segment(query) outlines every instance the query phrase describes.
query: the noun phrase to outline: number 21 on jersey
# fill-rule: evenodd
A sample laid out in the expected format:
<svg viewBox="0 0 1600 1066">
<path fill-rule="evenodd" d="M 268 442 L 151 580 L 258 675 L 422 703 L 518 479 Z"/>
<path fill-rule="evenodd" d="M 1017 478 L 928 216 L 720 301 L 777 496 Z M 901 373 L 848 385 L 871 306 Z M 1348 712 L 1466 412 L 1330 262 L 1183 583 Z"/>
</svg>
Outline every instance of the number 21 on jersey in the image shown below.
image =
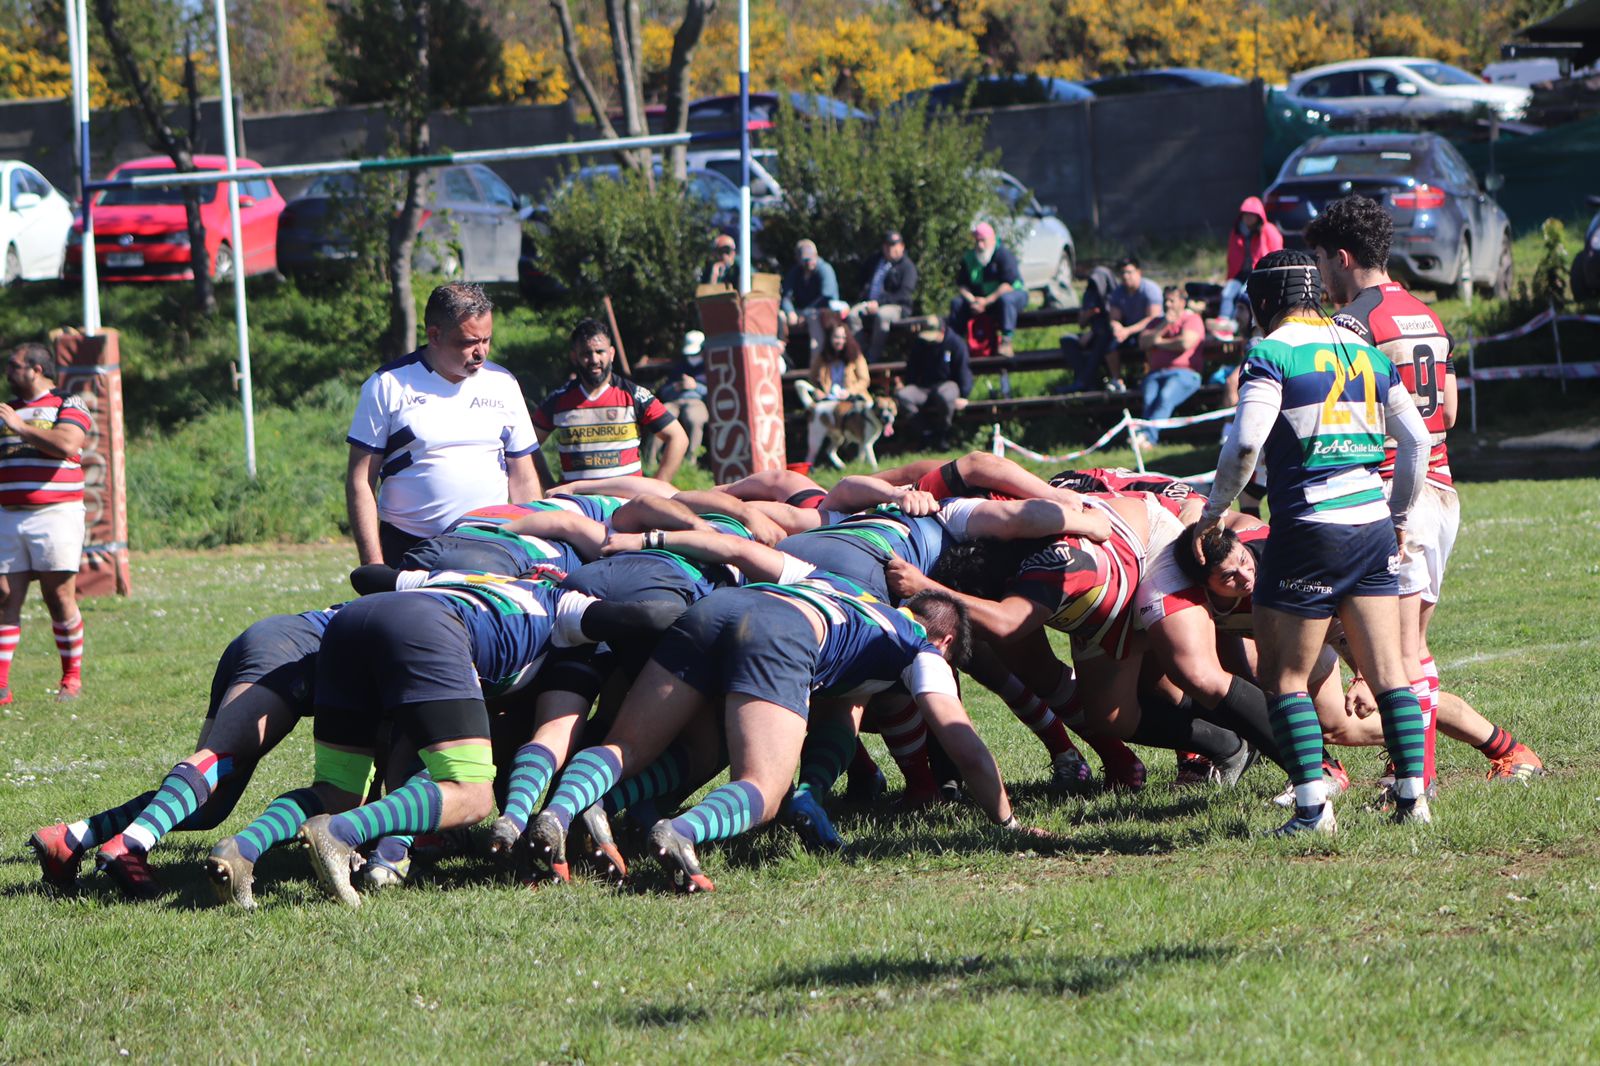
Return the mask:
<svg viewBox="0 0 1600 1066">
<path fill-rule="evenodd" d="M 1367 352 L 1361 351 L 1347 363 L 1331 350 L 1321 349 L 1314 354 L 1314 367 L 1317 372 L 1332 371 L 1333 380 L 1323 406 L 1322 422 L 1325 426 L 1348 425 L 1353 421 L 1353 414 L 1343 403 L 1343 395 L 1346 384 L 1359 377 L 1362 381 L 1366 423 L 1369 427 L 1376 422 L 1376 383 L 1375 374 Z"/>
</svg>

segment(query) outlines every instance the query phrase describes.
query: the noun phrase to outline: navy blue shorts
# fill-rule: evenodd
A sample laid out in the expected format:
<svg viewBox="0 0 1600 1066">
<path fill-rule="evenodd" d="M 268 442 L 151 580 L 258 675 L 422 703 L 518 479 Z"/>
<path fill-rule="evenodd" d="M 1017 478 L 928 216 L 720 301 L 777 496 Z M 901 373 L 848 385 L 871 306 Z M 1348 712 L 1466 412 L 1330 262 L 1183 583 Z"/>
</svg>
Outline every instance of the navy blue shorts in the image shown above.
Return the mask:
<svg viewBox="0 0 1600 1066">
<path fill-rule="evenodd" d="M 760 590 L 727 589 L 714 592 L 694 605 L 665 633 L 652 658 L 662 667 L 710 699 L 736 693 L 780 705 L 806 719 L 819 645 L 809 617 L 797 606 Z"/>
<path fill-rule="evenodd" d="M 488 719 L 467 630 L 445 598 L 418 592 L 388 592 L 362 597 L 340 610 L 328 627 L 317 662 L 315 699 L 317 739 L 358 748 L 371 746 L 384 722 L 397 718 L 418 748 L 447 740 L 489 736 Z M 454 709 L 443 721 L 416 721 L 403 709 L 425 704 Z"/>
<path fill-rule="evenodd" d="M 1253 591 L 1254 604 L 1315 620 L 1333 616 L 1342 600 L 1355 596 L 1398 596 L 1399 549 L 1393 525 L 1388 520 L 1355 526 L 1298 521 L 1273 521 Z"/>
<path fill-rule="evenodd" d="M 813 565 L 816 569 L 844 577 L 857 584 L 885 603 L 896 603 L 887 586 L 887 562 L 860 538 L 848 535 L 830 536 L 814 532 L 787 537 L 777 545 L 777 549 Z"/>
<path fill-rule="evenodd" d="M 299 615 L 274 615 L 254 623 L 232 641 L 219 658 L 212 682 L 206 718 L 214 720 L 229 689 L 239 684 L 260 684 L 278 696 L 300 717 L 311 715 L 315 671 L 324 625 Z"/>
<path fill-rule="evenodd" d="M 427 571 L 460 570 L 519 577 L 529 572 L 534 564 L 528 553 L 507 539 L 447 533 L 427 539 L 405 554 L 397 568 L 403 570 L 423 570 Z"/>
</svg>

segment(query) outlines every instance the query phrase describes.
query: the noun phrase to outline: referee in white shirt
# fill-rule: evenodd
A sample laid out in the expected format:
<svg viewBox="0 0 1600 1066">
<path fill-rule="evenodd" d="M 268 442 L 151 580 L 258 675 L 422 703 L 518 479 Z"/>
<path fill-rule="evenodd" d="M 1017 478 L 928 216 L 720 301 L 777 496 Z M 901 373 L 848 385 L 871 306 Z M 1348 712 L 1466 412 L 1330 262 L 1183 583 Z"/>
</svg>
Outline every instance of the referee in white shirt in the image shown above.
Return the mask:
<svg viewBox="0 0 1600 1066">
<path fill-rule="evenodd" d="M 478 285 L 458 284 L 441 285 L 431 293 L 424 314 L 427 346 L 380 368 L 364 384 L 347 439 L 350 449 L 346 483 L 347 511 L 361 563 L 396 563 L 415 543 L 443 532 L 454 519 L 471 509 L 497 503 L 533 501 L 542 497 L 532 457 L 538 444 L 520 386 L 510 371 L 487 361 L 492 337 L 492 302 Z"/>
</svg>

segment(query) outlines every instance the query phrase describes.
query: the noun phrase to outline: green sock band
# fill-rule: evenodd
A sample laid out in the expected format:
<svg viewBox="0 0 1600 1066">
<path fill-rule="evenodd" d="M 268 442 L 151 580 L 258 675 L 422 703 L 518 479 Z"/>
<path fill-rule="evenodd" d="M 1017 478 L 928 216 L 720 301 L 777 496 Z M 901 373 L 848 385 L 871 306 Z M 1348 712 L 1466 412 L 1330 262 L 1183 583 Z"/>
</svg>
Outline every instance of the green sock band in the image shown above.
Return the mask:
<svg viewBox="0 0 1600 1066">
<path fill-rule="evenodd" d="M 375 767 L 372 755 L 338 750 L 317 741 L 314 745 L 314 783 L 324 783 L 343 792 L 365 797 L 375 776 Z"/>
<path fill-rule="evenodd" d="M 467 783 L 492 783 L 496 777 L 491 746 L 486 739 L 435 750 L 424 750 L 418 754 L 434 781 L 449 781 Z"/>
</svg>

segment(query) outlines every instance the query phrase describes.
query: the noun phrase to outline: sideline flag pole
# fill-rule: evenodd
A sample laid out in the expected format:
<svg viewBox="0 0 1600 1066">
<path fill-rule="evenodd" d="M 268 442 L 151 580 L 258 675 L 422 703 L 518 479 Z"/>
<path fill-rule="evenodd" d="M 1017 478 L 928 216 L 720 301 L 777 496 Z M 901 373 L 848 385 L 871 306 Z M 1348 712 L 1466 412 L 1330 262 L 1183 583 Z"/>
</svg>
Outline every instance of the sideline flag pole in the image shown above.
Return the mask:
<svg viewBox="0 0 1600 1066">
<path fill-rule="evenodd" d="M 65 4 L 72 89 L 72 105 L 79 159 L 80 203 L 83 226 L 81 249 L 81 271 L 84 329 L 86 336 L 96 336 L 101 329 L 95 241 L 91 205 L 91 177 L 87 33 L 87 10 L 85 0 L 66 0 Z"/>
<path fill-rule="evenodd" d="M 257 474 L 252 380 L 245 286 L 246 259 L 242 234 L 238 182 L 226 182 L 233 261 L 232 277 L 234 296 L 234 312 L 238 353 L 238 384 L 240 389 L 243 420 L 246 474 L 254 481 Z M 236 171 L 236 143 L 226 9 L 226 0 L 215 0 L 216 37 L 219 66 L 224 153 L 228 172 Z"/>
</svg>

